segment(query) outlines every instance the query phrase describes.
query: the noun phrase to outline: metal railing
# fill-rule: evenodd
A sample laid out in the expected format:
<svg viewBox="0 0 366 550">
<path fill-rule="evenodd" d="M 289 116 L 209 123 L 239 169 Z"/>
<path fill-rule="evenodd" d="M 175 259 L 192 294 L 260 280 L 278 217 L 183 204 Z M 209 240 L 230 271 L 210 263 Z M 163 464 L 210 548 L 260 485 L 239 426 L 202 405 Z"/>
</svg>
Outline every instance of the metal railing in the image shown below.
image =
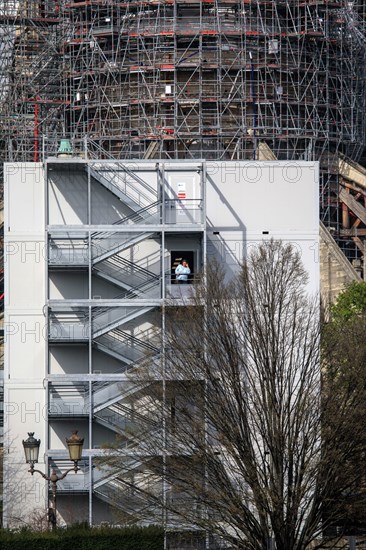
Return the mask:
<svg viewBox="0 0 366 550">
<path fill-rule="evenodd" d="M 93 262 L 96 263 L 131 247 L 148 238 L 151 234 L 148 232 L 144 232 L 136 234 L 127 233 L 127 234 L 115 232 L 99 232 L 92 234 L 92 254 Z"/>
<path fill-rule="evenodd" d="M 95 265 L 95 270 L 102 275 L 104 274 L 110 277 L 115 281 L 119 281 L 122 286 L 130 290 L 134 288 L 138 289 L 142 285 L 149 282 L 159 282 L 159 276 L 145 268 L 120 256 L 116 255 Z"/>
<path fill-rule="evenodd" d="M 200 199 L 167 199 L 164 201 L 165 213 L 165 224 L 200 224 L 204 223 L 204 216 L 203 201 Z"/>
<path fill-rule="evenodd" d="M 86 240 L 75 241 L 63 239 L 52 239 L 49 241 L 48 258 L 48 262 L 50 266 L 59 266 L 63 265 L 70 266 L 88 266 L 88 245 Z"/>
<path fill-rule="evenodd" d="M 96 347 L 102 347 L 118 355 L 121 359 L 133 363 L 135 367 L 140 362 L 145 360 L 153 355 L 157 354 L 159 350 L 150 343 L 144 342 L 137 338 L 120 329 L 113 329 L 110 333 L 100 336 L 95 342 Z"/>
<path fill-rule="evenodd" d="M 92 324 L 93 322 L 93 337 L 96 338 L 101 335 L 112 330 L 114 328 L 145 313 L 146 309 L 151 309 L 150 307 L 144 308 L 137 306 L 122 306 L 111 308 L 107 307 L 103 308 L 96 308 L 93 313 Z"/>
<path fill-rule="evenodd" d="M 89 319 L 87 313 L 81 312 L 78 314 L 68 313 L 56 315 L 50 315 L 49 320 L 49 341 L 84 341 L 88 340 L 89 332 Z"/>
<path fill-rule="evenodd" d="M 157 191 L 142 179 L 125 164 L 121 163 L 103 163 L 91 162 L 88 167 L 93 178 L 114 191 L 117 196 L 121 194 L 130 200 L 129 205 L 135 209 L 141 210 L 157 201 Z"/>
</svg>

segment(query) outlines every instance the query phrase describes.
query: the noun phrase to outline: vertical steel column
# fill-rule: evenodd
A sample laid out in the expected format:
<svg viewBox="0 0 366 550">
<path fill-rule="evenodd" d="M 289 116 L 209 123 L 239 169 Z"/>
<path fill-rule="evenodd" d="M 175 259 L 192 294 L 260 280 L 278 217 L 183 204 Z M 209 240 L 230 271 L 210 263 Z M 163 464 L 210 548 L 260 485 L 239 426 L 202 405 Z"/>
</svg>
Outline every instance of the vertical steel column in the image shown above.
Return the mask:
<svg viewBox="0 0 366 550">
<path fill-rule="evenodd" d="M 92 213 L 91 204 L 92 206 L 90 163 L 88 163 L 87 176 L 87 211 L 88 233 L 88 300 L 92 301 L 92 248 L 91 237 Z M 93 511 L 92 507 L 93 501 L 93 457 L 91 452 L 88 459 L 89 475 L 88 473 L 89 491 L 88 495 L 89 501 L 89 505 L 88 509 L 89 513 L 89 524 L 93 525 Z M 90 379 L 88 384 L 89 398 L 88 430 L 89 440 L 89 449 L 93 449 L 93 428 L 92 424 L 93 420 L 93 383 Z M 92 357 L 93 323 L 92 314 L 93 307 L 89 305 L 88 312 L 89 317 L 88 336 L 88 374 L 92 375 L 93 372 Z M 85 153 L 87 156 L 87 148 Z"/>
<path fill-rule="evenodd" d="M 48 304 L 50 287 L 49 282 L 49 235 L 48 231 L 49 217 L 49 194 L 48 189 L 49 185 L 48 178 L 48 165 L 46 161 L 43 165 L 44 177 L 44 231 L 44 242 L 45 248 L 44 253 L 45 263 L 44 268 L 45 274 L 45 305 L 43 309 L 44 314 L 45 332 L 45 367 L 44 371 L 45 389 L 46 394 L 45 399 L 45 409 L 44 414 L 45 418 L 44 433 L 45 449 L 49 450 L 50 443 L 49 428 L 49 400 L 50 394 L 49 381 L 48 381 L 50 373 L 49 362 L 49 309 Z M 47 484 L 47 490 L 45 493 L 45 500 L 48 508 L 49 501 L 48 488 L 48 482 Z M 47 454 L 47 460 L 45 466 L 47 473 L 49 470 L 49 459 Z"/>
</svg>

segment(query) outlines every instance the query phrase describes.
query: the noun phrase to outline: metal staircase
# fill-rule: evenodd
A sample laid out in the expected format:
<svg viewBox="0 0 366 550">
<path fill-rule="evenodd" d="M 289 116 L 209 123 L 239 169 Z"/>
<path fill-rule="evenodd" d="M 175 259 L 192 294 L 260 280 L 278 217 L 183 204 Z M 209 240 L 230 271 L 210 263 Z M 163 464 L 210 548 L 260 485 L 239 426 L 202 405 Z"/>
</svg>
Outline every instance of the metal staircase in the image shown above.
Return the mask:
<svg viewBox="0 0 366 550">
<path fill-rule="evenodd" d="M 156 429 L 152 422 L 149 423 L 149 418 L 148 411 L 140 410 L 138 413 L 130 406 L 120 402 L 117 402 L 104 409 L 99 410 L 94 413 L 94 418 L 97 423 L 112 430 L 121 436 L 119 441 L 120 447 L 126 450 L 138 447 L 142 437 L 148 435 L 151 431 Z M 144 388 L 141 385 L 137 387 L 135 393 L 140 395 L 150 387 L 150 384 L 146 384 Z M 132 390 L 130 396 L 135 396 Z"/>
<path fill-rule="evenodd" d="M 141 339 L 131 335 L 128 333 L 120 329 L 115 329 L 94 340 L 93 344 L 95 348 L 119 360 L 120 360 L 129 365 L 136 365 L 149 358 L 149 360 L 159 354 L 159 349 L 148 342 L 141 341 Z"/>
<path fill-rule="evenodd" d="M 179 426 L 169 440 L 162 419 L 165 392 L 170 392 L 169 351 L 161 352 L 160 329 L 164 326 L 165 298 L 176 300 L 177 307 L 183 306 L 194 285 L 174 285 L 171 273 L 171 250 L 179 250 L 183 239 L 192 240 L 195 268 L 204 256 L 197 250 L 202 240 L 204 212 L 203 199 L 196 190 L 189 199 L 191 185 L 187 182 L 187 199 L 179 200 L 177 194 L 178 181 L 196 181 L 196 176 L 187 175 L 185 167 L 170 162 L 160 168 L 152 161 L 141 163 L 135 172 L 118 160 L 78 162 L 70 164 L 83 180 L 83 224 L 48 225 L 48 266 L 50 274 L 49 326 L 50 368 L 46 379 L 48 394 L 48 419 L 55 431 L 74 418 L 89 435 L 89 446 L 85 470 L 60 487 L 64 494 L 75 491 L 88 493 L 90 502 L 94 496 L 119 509 L 120 515 L 126 523 L 158 523 L 162 521 L 162 512 L 154 497 L 146 496 L 145 489 L 159 498 L 162 488 L 161 479 L 157 481 L 161 470 L 163 453 L 167 453 L 167 443 L 179 453 L 189 452 L 176 442 Z M 103 441 L 111 441 L 118 436 L 118 449 L 103 449 Z M 60 163 L 58 159 L 51 168 L 57 171 Z M 60 462 L 68 458 L 55 454 Z M 196 164 L 187 170 L 197 172 Z M 69 174 L 62 172 L 60 177 L 67 178 Z M 64 187 L 69 192 L 68 179 Z M 88 200 L 85 214 L 85 195 Z M 169 381 L 164 385 L 163 376 Z M 131 489 L 136 481 L 137 489 Z"/>
<path fill-rule="evenodd" d="M 162 511 L 155 500 L 145 494 L 134 491 L 130 488 L 128 482 L 120 478 L 116 478 L 106 483 L 94 488 L 94 491 L 99 498 L 105 502 L 119 509 L 124 515 L 124 521 L 134 523 L 137 521 L 142 522 L 146 525 L 153 525 L 163 521 L 163 516 Z"/>
<path fill-rule="evenodd" d="M 119 456 L 121 468 L 117 472 L 104 478 L 98 474 L 99 479 L 94 482 L 93 487 L 94 491 L 99 498 L 121 510 L 125 516 L 125 520 L 134 522 L 137 520 L 146 524 L 153 524 L 162 520 L 162 512 L 161 508 L 157 503 L 161 496 L 162 488 L 161 480 L 151 472 L 147 476 L 143 474 L 146 470 L 149 460 L 144 457 L 129 455 Z M 131 480 L 138 477 L 141 479 L 138 484 L 140 487 L 140 491 L 132 486 Z M 152 496 L 156 494 L 157 500 Z"/>
<path fill-rule="evenodd" d="M 118 198 L 135 213 L 139 211 L 142 219 L 150 215 L 143 210 L 158 200 L 157 191 L 135 173 L 130 170 L 127 165 L 120 163 L 102 163 L 94 162 L 87 168 L 94 179 Z"/>
<path fill-rule="evenodd" d="M 159 348 L 128 333 L 119 329 L 115 329 L 109 333 L 100 337 L 92 343 L 95 348 L 122 361 L 130 366 L 129 374 L 132 378 L 119 382 L 102 384 L 93 392 L 93 415 L 97 422 L 130 439 L 131 444 L 132 429 L 136 432 L 137 424 L 135 411 L 131 417 L 131 410 L 125 403 L 131 399 L 135 399 L 153 383 L 149 380 L 144 381 L 138 378 L 133 378 L 134 373 L 147 361 L 152 364 L 158 364 L 160 360 L 160 352 Z M 137 415 L 141 417 L 142 411 Z"/>
<path fill-rule="evenodd" d="M 74 266 L 89 266 L 88 238 L 77 238 L 71 239 L 69 237 L 54 237 L 49 239 L 48 254 L 48 259 L 49 265 L 53 267 Z M 97 263 L 104 258 L 122 251 L 138 243 L 142 240 L 150 238 L 154 233 L 150 231 L 136 234 L 129 232 L 108 231 L 110 232 L 95 232 L 91 234 L 92 244 L 92 263 Z M 142 209 L 120 219 L 112 224 L 114 226 L 140 224 L 156 224 L 160 223 L 161 215 L 161 202 L 157 201 Z M 142 210 L 144 214 L 142 218 Z"/>
<path fill-rule="evenodd" d="M 112 384 L 108 383 L 104 384 L 93 393 L 93 411 L 95 415 L 98 412 L 108 408 L 116 403 L 129 398 L 138 392 L 140 392 L 142 388 L 150 384 L 148 383 L 138 382 L 132 379 L 117 382 Z"/>
<path fill-rule="evenodd" d="M 87 313 L 81 309 L 79 310 L 70 311 L 50 312 L 48 320 L 49 325 L 48 336 L 50 341 L 71 343 L 74 342 L 87 342 L 89 337 L 89 319 Z"/>
<path fill-rule="evenodd" d="M 118 255 L 115 255 L 100 262 L 94 266 L 93 272 L 98 276 L 127 291 L 131 297 L 145 295 L 148 293 L 148 297 L 153 298 L 160 298 L 160 277 L 154 273 Z"/>
<path fill-rule="evenodd" d="M 107 307 L 103 308 L 96 308 L 93 317 L 93 340 L 132 320 L 152 310 L 154 306 L 148 306 L 144 307 L 138 306 L 121 306 L 111 308 Z"/>
<path fill-rule="evenodd" d="M 94 265 L 112 256 L 130 248 L 153 236 L 153 232 L 146 231 L 135 234 L 116 232 L 100 232 L 92 234 L 92 264 Z"/>
<path fill-rule="evenodd" d="M 111 383 L 106 382 L 94 388 L 92 406 L 94 421 L 120 434 L 130 447 L 136 444 L 135 437 L 138 427 L 137 416 L 144 415 L 140 407 L 138 415 L 129 406 L 130 402 L 139 398 L 154 381 L 148 379 L 144 380 L 138 375 L 139 369 L 147 364 L 154 370 L 154 365 L 160 365 L 160 348 L 151 342 L 152 331 L 146 331 L 137 337 L 119 328 L 110 329 L 109 321 L 102 334 L 102 330 L 98 330 L 93 341 L 93 347 L 106 354 L 113 357 L 128 366 L 128 377 L 122 381 Z M 151 308 L 131 308 L 127 319 L 131 320 L 132 315 L 141 314 Z M 110 310 L 106 310 L 101 316 L 110 314 Z M 139 424 L 146 426 L 146 417 L 144 422 Z"/>
<path fill-rule="evenodd" d="M 73 312 L 51 312 L 49 316 L 49 329 L 48 336 L 51 341 L 68 342 L 67 343 L 88 341 L 89 336 L 89 318 L 87 313 L 83 311 L 75 311 Z M 152 310 L 154 306 L 118 306 L 114 307 L 102 307 L 94 308 L 92 319 L 92 337 L 94 340 Z M 111 336 L 108 341 L 113 347 L 110 351 L 109 355 L 115 355 L 118 351 L 115 345 L 117 340 Z M 130 298 L 134 291 L 129 291 L 129 293 L 124 293 L 115 298 Z M 105 347 L 107 347 L 107 341 L 104 340 Z M 102 341 L 99 345 L 102 346 Z"/>
<path fill-rule="evenodd" d="M 132 439 L 134 434 L 138 432 L 139 434 L 139 422 L 129 417 L 124 407 L 116 403 L 105 409 L 100 410 L 94 414 L 94 418 L 99 424 L 112 430 L 122 436 L 127 441 Z"/>
</svg>

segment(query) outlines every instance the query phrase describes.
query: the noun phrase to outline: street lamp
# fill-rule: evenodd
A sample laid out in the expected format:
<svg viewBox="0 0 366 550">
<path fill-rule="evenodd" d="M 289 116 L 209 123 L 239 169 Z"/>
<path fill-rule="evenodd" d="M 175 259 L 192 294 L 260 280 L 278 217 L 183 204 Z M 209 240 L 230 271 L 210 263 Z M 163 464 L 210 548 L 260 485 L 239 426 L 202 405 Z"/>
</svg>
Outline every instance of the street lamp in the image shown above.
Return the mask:
<svg viewBox="0 0 366 550">
<path fill-rule="evenodd" d="M 50 523 L 52 524 L 52 528 L 56 528 L 56 500 L 57 482 L 63 479 L 72 471 L 76 472 L 80 470 L 78 467 L 78 462 L 81 458 L 84 439 L 82 439 L 77 435 L 78 431 L 73 431 L 71 437 L 65 439 L 68 447 L 70 459 L 74 462 L 74 467 L 69 469 L 60 476 L 58 476 L 55 469 L 52 469 L 50 477 L 39 470 L 34 468 L 34 464 L 38 463 L 39 451 L 41 441 L 34 438 L 34 432 L 29 432 L 26 440 L 22 442 L 24 448 L 26 463 L 30 465 L 29 473 L 32 475 L 36 472 L 40 474 L 44 479 L 51 482 L 52 496 L 53 505 L 49 510 L 48 518 Z"/>
</svg>

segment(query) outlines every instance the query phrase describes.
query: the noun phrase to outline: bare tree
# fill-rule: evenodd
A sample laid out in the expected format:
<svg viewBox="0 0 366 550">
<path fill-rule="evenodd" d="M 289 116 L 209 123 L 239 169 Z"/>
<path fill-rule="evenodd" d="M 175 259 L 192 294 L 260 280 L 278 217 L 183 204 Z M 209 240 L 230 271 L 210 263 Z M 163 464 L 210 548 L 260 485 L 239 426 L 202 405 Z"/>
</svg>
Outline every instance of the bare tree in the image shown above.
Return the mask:
<svg viewBox="0 0 366 550">
<path fill-rule="evenodd" d="M 344 365 L 337 364 L 322 375 L 320 364 L 319 301 L 307 294 L 307 275 L 298 253 L 291 246 L 272 240 L 254 250 L 233 280 L 226 282 L 224 269 L 217 265 L 210 266 L 202 282 L 183 308 L 172 302 L 167 309 L 161 382 L 153 384 L 146 374 L 141 381 L 141 402 L 148 411 L 149 431 L 143 430 L 134 451 L 145 457 L 144 472 L 133 478 L 120 475 L 126 487 L 150 498 L 148 512 L 152 518 L 153 502 L 162 505 L 171 524 L 192 526 L 219 538 L 232 548 L 261 550 L 275 546 L 279 550 L 317 548 L 338 538 L 331 530 L 344 519 L 345 509 L 338 499 L 353 487 L 356 480 L 353 453 L 362 453 L 361 440 L 354 446 L 354 436 L 361 432 L 361 427 L 352 425 L 355 419 L 354 405 L 365 393 L 354 386 L 350 377 L 348 389 L 341 382 Z M 147 479 L 155 479 L 161 475 L 162 485 L 155 483 L 153 491 Z M 119 468 L 123 468 L 123 460 L 117 455 L 115 461 Z M 331 365 L 332 357 L 327 354 L 327 365 Z"/>
</svg>

